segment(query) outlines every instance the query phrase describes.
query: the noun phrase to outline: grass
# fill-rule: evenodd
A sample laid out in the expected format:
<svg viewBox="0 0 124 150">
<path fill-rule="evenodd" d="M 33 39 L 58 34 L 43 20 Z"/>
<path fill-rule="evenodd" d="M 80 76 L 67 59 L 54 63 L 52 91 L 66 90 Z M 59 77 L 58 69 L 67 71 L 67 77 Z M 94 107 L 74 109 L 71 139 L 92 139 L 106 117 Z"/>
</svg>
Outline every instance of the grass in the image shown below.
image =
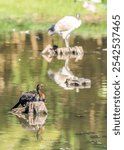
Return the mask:
<svg viewBox="0 0 124 150">
<path fill-rule="evenodd" d="M 93 32 L 92 35 L 94 35 L 98 30 L 97 34 L 102 34 L 100 35 L 106 34 L 106 9 L 104 4 L 97 4 L 97 8 L 98 12 L 94 14 L 82 8 L 82 2 L 76 2 L 75 4 L 74 0 L 65 0 L 67 1 L 59 0 L 33 0 L 27 1 L 29 0 L 10 0 L 4 1 L 6 0 L 1 0 L 0 3 L 0 33 L 8 32 L 14 30 L 12 29 L 21 30 L 39 30 L 46 31 L 51 24 L 52 24 L 62 17 L 66 15 L 74 15 L 79 12 L 81 14 L 81 18 L 84 23 L 83 26 L 85 27 L 79 28 L 81 29 L 77 32 L 82 31 L 87 35 L 89 34 L 88 31 Z"/>
<path fill-rule="evenodd" d="M 1 16 L 5 16 L 20 17 L 24 17 L 26 15 L 28 16 L 33 15 L 33 17 L 36 17 L 37 15 L 41 15 L 43 19 L 48 20 L 51 18 L 52 20 L 51 16 L 56 17 L 54 16 L 59 16 L 61 17 L 68 14 L 69 15 L 74 15 L 78 12 L 82 13 L 80 14 L 85 14 L 88 12 L 84 11 L 84 10 L 82 6 L 82 2 L 73 3 L 75 2 L 72 0 L 65 0 L 67 1 L 59 0 L 34 0 L 36 1 L 32 0 L 28 1 L 29 0 L 10 0 L 4 1 L 6 0 L 1 0 L 0 3 L 0 12 Z M 103 9 L 104 5 L 100 4 L 98 7 L 99 14 L 103 14 L 105 11 L 105 9 Z"/>
</svg>

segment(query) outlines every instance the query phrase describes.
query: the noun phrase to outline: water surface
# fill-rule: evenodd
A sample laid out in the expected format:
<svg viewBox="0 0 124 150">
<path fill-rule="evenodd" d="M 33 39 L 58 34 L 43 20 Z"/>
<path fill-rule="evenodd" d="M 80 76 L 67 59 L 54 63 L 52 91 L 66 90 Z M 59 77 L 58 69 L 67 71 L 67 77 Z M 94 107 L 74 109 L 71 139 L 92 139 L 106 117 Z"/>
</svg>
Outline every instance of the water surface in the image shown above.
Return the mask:
<svg viewBox="0 0 124 150">
<path fill-rule="evenodd" d="M 1 150 L 74 150 L 106 150 L 106 129 L 107 104 L 106 97 L 106 63 L 107 65 L 106 56 L 106 38 L 90 39 L 92 38 L 83 39 L 79 36 L 73 35 L 70 41 L 70 46 L 83 46 L 84 54 L 81 60 L 75 61 L 75 59 L 69 59 L 68 66 L 71 72 L 76 76 L 80 78 L 86 78 L 91 80 L 91 88 L 80 89 L 77 93 L 75 89 L 71 90 L 66 90 L 48 77 L 48 71 L 49 69 L 57 71 L 64 66 L 66 60 L 62 59 L 52 58 L 51 62 L 46 61 L 39 53 L 49 44 L 56 44 L 60 47 L 64 47 L 64 44 L 62 40 L 56 36 L 54 37 L 54 41 L 44 33 L 32 33 L 28 34 L 16 32 L 0 36 L 0 128 Z M 38 132 L 31 128 L 26 121 L 8 113 L 9 110 L 17 101 L 22 92 L 34 89 L 37 83 L 43 82 L 45 86 L 44 91 L 47 99 L 46 104 L 48 111 L 48 115 L 45 119 L 45 124 Z"/>
</svg>

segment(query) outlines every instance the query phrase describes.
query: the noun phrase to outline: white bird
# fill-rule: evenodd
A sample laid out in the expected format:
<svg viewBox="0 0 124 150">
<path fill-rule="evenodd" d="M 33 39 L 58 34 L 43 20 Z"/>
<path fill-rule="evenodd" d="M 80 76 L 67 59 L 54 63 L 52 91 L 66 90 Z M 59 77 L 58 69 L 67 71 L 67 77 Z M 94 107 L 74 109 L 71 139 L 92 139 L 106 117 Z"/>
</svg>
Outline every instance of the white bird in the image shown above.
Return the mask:
<svg viewBox="0 0 124 150">
<path fill-rule="evenodd" d="M 58 33 L 65 41 L 66 48 L 67 47 L 69 47 L 69 43 L 68 40 L 70 36 L 70 33 L 77 28 L 80 27 L 81 23 L 80 16 L 78 13 L 76 17 L 72 16 L 66 16 L 61 19 L 55 24 L 51 26 L 48 30 L 48 34 L 51 35 L 55 34 L 53 33 Z"/>
<path fill-rule="evenodd" d="M 85 1 L 83 4 L 83 7 L 89 11 L 93 12 L 91 13 L 96 13 L 97 12 L 97 8 L 96 8 L 95 4 L 89 1 Z"/>
</svg>

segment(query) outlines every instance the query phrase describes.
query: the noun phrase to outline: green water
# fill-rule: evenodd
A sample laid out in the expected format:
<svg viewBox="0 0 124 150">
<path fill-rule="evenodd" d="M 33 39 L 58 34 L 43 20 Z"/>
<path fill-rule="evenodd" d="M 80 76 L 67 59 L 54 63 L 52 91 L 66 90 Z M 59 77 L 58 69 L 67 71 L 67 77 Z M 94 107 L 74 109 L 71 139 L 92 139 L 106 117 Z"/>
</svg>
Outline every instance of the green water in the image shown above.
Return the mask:
<svg viewBox="0 0 124 150">
<path fill-rule="evenodd" d="M 107 125 L 106 127 L 107 115 L 106 83 L 107 78 L 106 65 L 107 65 L 106 54 L 106 38 L 94 39 L 90 38 L 86 39 L 83 39 L 79 36 L 72 36 L 70 42 L 71 46 L 77 45 L 82 46 L 84 51 L 84 55 L 81 60 L 75 61 L 75 59 L 70 59 L 68 65 L 71 71 L 75 76 L 80 77 L 86 78 L 91 80 L 91 87 L 89 88 L 80 89 L 78 93 L 76 90 L 66 90 L 60 86 L 53 80 L 49 79 L 48 72 L 49 69 L 57 71 L 64 66 L 66 60 L 58 60 L 57 58 L 53 58 L 51 62 L 47 62 L 40 54 L 40 53 L 47 45 L 53 42 L 57 44 L 61 47 L 65 45 L 59 37 L 55 37 L 54 41 L 50 41 L 52 40 L 44 34 L 38 34 L 35 36 L 36 40 L 32 39 L 30 34 L 26 36 L 23 42 L 18 41 L 17 37 L 17 41 L 13 42 L 13 35 L 8 35 L 1 35 L 0 38 L 0 144 L 0 149 L 3 150 L 69 150 L 106 150 L 107 141 Z M 9 109 L 16 103 L 18 99 L 22 92 L 34 89 L 37 83 L 43 82 L 45 86 L 43 91 L 46 96 L 46 106 L 48 110 L 48 114 L 45 121 L 44 125 L 38 133 L 30 128 L 29 124 L 22 119 L 20 119 L 14 115 L 8 114 Z"/>
</svg>

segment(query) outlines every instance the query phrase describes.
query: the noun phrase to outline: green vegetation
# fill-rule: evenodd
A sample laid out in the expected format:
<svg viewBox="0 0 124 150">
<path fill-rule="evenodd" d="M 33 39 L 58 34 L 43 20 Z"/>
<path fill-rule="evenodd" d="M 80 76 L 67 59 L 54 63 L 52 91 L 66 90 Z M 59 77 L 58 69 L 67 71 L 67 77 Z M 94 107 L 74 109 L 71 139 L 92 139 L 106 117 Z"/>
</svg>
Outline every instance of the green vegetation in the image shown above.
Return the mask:
<svg viewBox="0 0 124 150">
<path fill-rule="evenodd" d="M 79 12 L 81 14 L 81 18 L 84 23 L 82 28 L 80 28 L 84 33 L 84 34 L 88 35 L 89 33 L 94 35 L 95 33 L 103 35 L 107 34 L 106 33 L 106 4 L 100 3 L 102 4 L 96 4 L 97 9 L 97 13 L 95 14 L 86 10 L 82 7 L 82 2 L 75 2 L 72 0 L 66 0 L 66 3 L 62 0 L 47 0 L 47 3 L 46 0 L 35 0 L 37 1 L 31 0 L 30 1 L 24 0 L 10 0 L 6 1 L 2 0 L 0 2 L 0 33 L 11 31 L 14 29 L 19 30 L 39 30 L 46 31 L 51 24 L 52 24 L 62 17 L 66 15 L 75 15 Z"/>
</svg>

